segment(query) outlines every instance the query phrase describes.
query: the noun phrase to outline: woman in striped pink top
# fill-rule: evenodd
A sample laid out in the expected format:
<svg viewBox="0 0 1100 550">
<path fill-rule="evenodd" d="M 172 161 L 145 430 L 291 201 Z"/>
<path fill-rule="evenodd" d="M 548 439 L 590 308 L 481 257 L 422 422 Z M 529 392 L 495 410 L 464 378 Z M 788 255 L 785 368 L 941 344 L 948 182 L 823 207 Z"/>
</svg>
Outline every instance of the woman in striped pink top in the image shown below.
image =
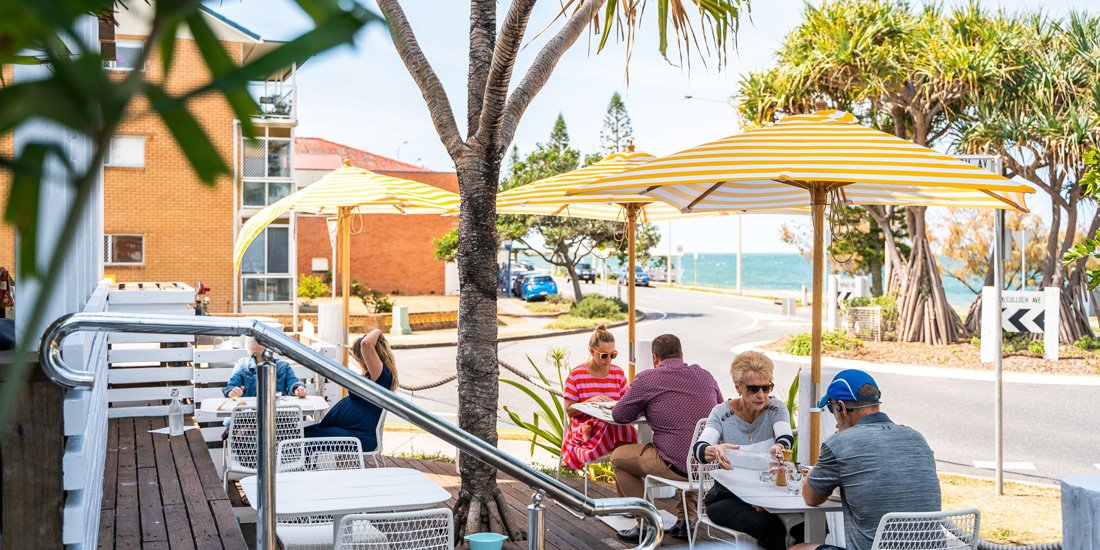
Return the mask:
<svg viewBox="0 0 1100 550">
<path fill-rule="evenodd" d="M 617 357 L 614 336 L 601 324 L 592 333 L 589 344 L 590 359 L 573 369 L 567 377 L 563 394 L 567 413 L 571 419 L 571 424 L 563 439 L 562 462 L 574 470 L 582 470 L 585 464 L 606 455 L 619 445 L 637 442 L 637 432 L 633 426 L 610 424 L 591 417 L 573 408 L 575 403 L 586 402 L 617 401 L 625 394 L 628 385 L 622 369 L 611 362 Z"/>
</svg>

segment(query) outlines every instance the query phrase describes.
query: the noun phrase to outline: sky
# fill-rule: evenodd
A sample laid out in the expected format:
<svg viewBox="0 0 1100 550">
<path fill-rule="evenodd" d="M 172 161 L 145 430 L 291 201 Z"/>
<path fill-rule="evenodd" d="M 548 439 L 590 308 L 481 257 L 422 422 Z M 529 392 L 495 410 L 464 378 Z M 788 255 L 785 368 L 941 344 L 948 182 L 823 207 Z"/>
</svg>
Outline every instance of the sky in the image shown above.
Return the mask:
<svg viewBox="0 0 1100 550">
<path fill-rule="evenodd" d="M 622 94 L 632 121 L 637 149 L 662 156 L 739 132 L 735 115 L 727 100 L 737 89 L 742 75 L 771 66 L 784 35 L 800 23 L 804 2 L 794 0 L 754 0 L 750 16 L 742 20 L 735 51 L 731 51 L 726 65 L 720 68 L 712 56 L 704 63 L 693 53 L 690 69 L 679 65 L 673 45 L 669 48 L 671 62 L 661 58 L 657 48 L 655 16 L 644 12 L 628 72 L 624 45 L 611 43 L 600 54 L 595 51 L 598 38 L 591 34 L 583 35 L 561 61 L 549 81 L 524 114 L 513 142 L 522 154 L 546 139 L 559 112 L 565 117 L 573 146 L 585 152 L 596 152 L 607 102 L 616 90 Z M 400 60 L 386 31 L 376 24 L 359 33 L 354 46 L 343 46 L 309 60 L 298 73 L 298 137 L 320 137 L 438 171 L 454 171 L 454 166 L 436 134 L 422 96 Z M 469 4 L 459 0 L 406 0 L 402 5 L 426 56 L 446 88 L 457 121 L 464 127 L 465 115 Z M 308 28 L 309 21 L 290 0 L 207 0 L 207 6 L 269 40 L 290 39 Z M 657 250 L 681 246 L 685 252 L 734 252 L 737 245 L 736 220 L 725 217 L 671 222 L 659 224 L 664 239 Z M 745 253 L 796 252 L 778 238 L 780 226 L 786 221 L 808 224 L 808 219 L 769 215 L 745 216 L 742 249 Z M 561 3 L 542 0 L 532 16 L 512 81 L 516 85 L 541 47 L 562 23 L 555 20 Z M 1053 17 L 1090 7 L 1089 0 L 991 0 L 979 2 L 985 7 L 1014 11 L 1041 9 Z M 1033 212 L 1049 211 L 1049 202 L 1030 201 Z M 509 2 L 498 2 L 498 16 L 503 18 Z"/>
</svg>

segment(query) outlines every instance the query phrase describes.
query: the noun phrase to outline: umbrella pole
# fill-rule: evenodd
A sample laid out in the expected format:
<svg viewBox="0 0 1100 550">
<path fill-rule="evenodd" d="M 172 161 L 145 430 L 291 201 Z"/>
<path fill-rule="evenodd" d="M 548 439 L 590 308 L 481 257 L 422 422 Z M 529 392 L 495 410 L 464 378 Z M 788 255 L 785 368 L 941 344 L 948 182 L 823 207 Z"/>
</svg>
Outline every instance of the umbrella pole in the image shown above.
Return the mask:
<svg viewBox="0 0 1100 550">
<path fill-rule="evenodd" d="M 810 465 L 816 464 L 819 455 L 821 415 L 817 405 L 821 384 L 822 323 L 823 303 L 824 225 L 825 208 L 827 197 L 827 189 L 819 184 L 811 187 L 812 202 L 813 244 L 812 268 L 813 276 L 813 289 L 811 329 L 812 344 L 811 353 L 810 424 Z"/>
<path fill-rule="evenodd" d="M 636 373 L 636 365 L 635 346 L 636 342 L 635 305 L 635 275 L 636 253 L 635 241 L 636 237 L 636 224 L 638 204 L 630 203 L 624 205 L 626 214 L 626 227 L 628 246 L 628 324 L 629 358 L 627 377 L 628 383 L 633 381 Z"/>
<path fill-rule="evenodd" d="M 341 355 L 343 366 L 348 367 L 348 350 L 350 331 L 350 225 L 350 207 L 340 207 L 338 211 L 338 243 L 337 243 L 341 274 L 343 327 L 345 332 Z"/>
</svg>

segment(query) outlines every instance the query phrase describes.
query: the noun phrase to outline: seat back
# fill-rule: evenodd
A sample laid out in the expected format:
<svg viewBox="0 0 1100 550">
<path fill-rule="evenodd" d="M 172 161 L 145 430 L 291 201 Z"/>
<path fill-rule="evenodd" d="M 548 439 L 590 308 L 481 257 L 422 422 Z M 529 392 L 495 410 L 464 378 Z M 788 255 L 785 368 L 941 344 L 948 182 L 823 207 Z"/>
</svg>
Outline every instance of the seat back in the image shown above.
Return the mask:
<svg viewBox="0 0 1100 550">
<path fill-rule="evenodd" d="M 701 462 L 694 455 L 694 447 L 705 428 L 707 418 L 698 420 L 694 430 L 688 457 L 687 456 L 686 471 L 688 474 L 688 480 L 692 487 L 698 489 L 702 492 L 709 488 L 712 481 L 709 473 L 719 468 L 718 462 Z"/>
<path fill-rule="evenodd" d="M 258 416 L 256 407 L 237 407 L 232 411 L 225 453 L 227 471 L 250 473 L 255 473 L 258 457 Z M 278 406 L 275 415 L 275 431 L 276 443 L 290 439 L 298 439 L 304 437 L 303 424 L 303 413 L 299 406 Z"/>
<path fill-rule="evenodd" d="M 335 541 L 334 550 L 400 550 L 409 549 L 438 550 L 454 550 L 454 539 L 453 517 L 450 509 L 437 508 L 433 509 L 401 512 L 354 514 L 343 516 L 335 528 Z"/>
<path fill-rule="evenodd" d="M 325 437 L 317 438 L 288 439 L 279 442 L 277 449 L 277 471 L 334 470 L 363 469 L 364 465 L 361 442 L 356 437 Z"/>
<path fill-rule="evenodd" d="M 881 518 L 871 550 L 977 550 L 980 524 L 980 512 L 975 508 L 950 511 L 910 513 L 888 513 Z"/>
</svg>

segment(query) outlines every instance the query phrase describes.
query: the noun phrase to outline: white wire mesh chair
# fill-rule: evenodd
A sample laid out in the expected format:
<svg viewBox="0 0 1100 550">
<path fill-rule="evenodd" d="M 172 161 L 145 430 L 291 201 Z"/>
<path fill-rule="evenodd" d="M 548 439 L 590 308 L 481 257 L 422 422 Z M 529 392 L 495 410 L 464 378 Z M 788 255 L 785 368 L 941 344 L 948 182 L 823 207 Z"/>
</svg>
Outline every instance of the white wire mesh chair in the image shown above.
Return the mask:
<svg viewBox="0 0 1100 550">
<path fill-rule="evenodd" d="M 687 494 L 692 491 L 697 491 L 696 505 L 700 520 L 703 516 L 701 506 L 701 494 L 708 489 L 713 483 L 709 473 L 719 467 L 716 462 L 699 462 L 690 451 L 686 463 L 686 471 L 688 479 L 684 481 L 671 479 L 653 475 L 647 475 L 644 482 L 644 499 L 649 500 L 650 491 L 661 486 L 673 487 L 680 492 L 684 510 L 687 517 L 688 503 Z M 689 449 L 693 449 L 706 424 L 706 417 L 698 421 L 694 429 Z M 693 548 L 698 520 L 696 526 L 688 530 L 688 537 L 689 547 Z M 708 521 L 708 526 L 713 526 L 728 532 L 722 527 L 713 524 Z"/>
<path fill-rule="evenodd" d="M 383 446 L 384 425 L 387 413 L 386 409 L 382 409 L 376 428 L 375 436 L 376 445 L 373 450 L 368 450 L 363 452 L 364 459 L 368 457 L 373 461 L 375 468 L 384 465 L 384 457 L 382 456 Z"/>
<path fill-rule="evenodd" d="M 360 440 L 354 437 L 325 437 L 323 438 L 313 438 L 291 439 L 280 441 L 277 447 L 277 467 L 279 472 L 311 470 L 344 470 L 365 468 L 364 457 Z"/>
<path fill-rule="evenodd" d="M 224 459 L 225 463 L 223 481 L 227 490 L 230 488 L 230 481 L 256 474 L 258 455 L 258 422 L 257 409 L 253 407 L 237 407 L 232 412 L 230 420 L 229 433 L 225 443 Z M 275 432 L 276 442 L 303 437 L 303 414 L 300 406 L 277 406 L 275 417 Z"/>
<path fill-rule="evenodd" d="M 325 438 L 305 438 L 280 441 L 277 448 L 277 467 L 279 472 L 298 471 L 319 471 L 361 469 L 365 467 L 360 439 L 353 437 L 327 437 Z M 327 550 L 332 548 L 334 533 L 333 517 L 328 515 L 281 518 L 276 525 L 276 532 L 284 550 Z"/>
<path fill-rule="evenodd" d="M 937 512 L 901 513 L 888 513 L 881 518 L 871 550 L 977 550 L 979 540 L 980 512 L 975 508 Z"/>
<path fill-rule="evenodd" d="M 335 531 L 335 550 L 454 550 L 453 517 L 450 509 L 438 508 L 434 509 L 400 512 L 355 514 L 345 516 L 340 519 Z"/>
</svg>

